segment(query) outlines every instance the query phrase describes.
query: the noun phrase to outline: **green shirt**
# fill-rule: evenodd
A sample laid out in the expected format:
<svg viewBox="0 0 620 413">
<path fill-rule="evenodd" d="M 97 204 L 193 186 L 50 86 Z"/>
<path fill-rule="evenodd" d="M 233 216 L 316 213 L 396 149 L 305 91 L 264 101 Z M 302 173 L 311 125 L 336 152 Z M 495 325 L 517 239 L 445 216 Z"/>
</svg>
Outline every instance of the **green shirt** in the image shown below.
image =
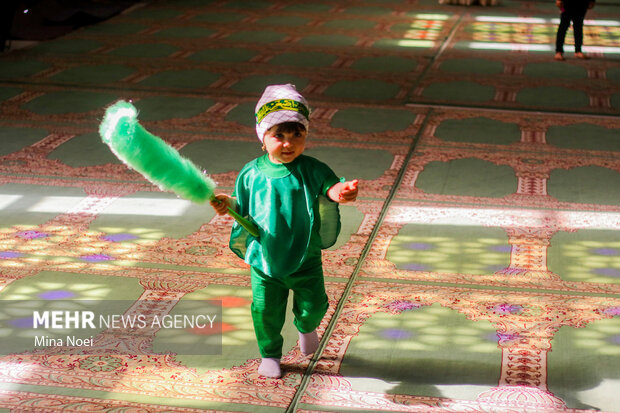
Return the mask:
<svg viewBox="0 0 620 413">
<path fill-rule="evenodd" d="M 282 278 L 295 272 L 307 258 L 320 256 L 322 248 L 327 248 L 335 243 L 340 227 L 338 204 L 327 199 L 327 190 L 340 181 L 334 172 L 325 164 L 312 157 L 301 155 L 292 162 L 285 164 L 275 164 L 265 155 L 246 164 L 237 177 L 234 194 L 237 198 L 237 213 L 250 219 L 258 227 L 259 237 L 255 238 L 235 222 L 232 229 L 230 241 L 230 248 L 250 265 L 273 277 Z"/>
</svg>

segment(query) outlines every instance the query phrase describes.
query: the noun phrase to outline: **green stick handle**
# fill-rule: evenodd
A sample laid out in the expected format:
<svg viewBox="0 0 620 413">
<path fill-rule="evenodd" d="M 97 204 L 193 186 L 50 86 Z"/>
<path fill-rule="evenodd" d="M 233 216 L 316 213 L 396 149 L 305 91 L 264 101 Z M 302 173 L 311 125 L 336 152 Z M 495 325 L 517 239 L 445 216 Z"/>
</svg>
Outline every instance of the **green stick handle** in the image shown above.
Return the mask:
<svg viewBox="0 0 620 413">
<path fill-rule="evenodd" d="M 235 210 L 228 206 L 228 214 L 232 217 L 245 229 L 254 237 L 259 237 L 259 233 L 257 227 L 251 222 L 247 219 L 238 214 Z M 222 202 L 218 200 L 215 197 L 215 196 L 211 196 L 211 201 L 216 201 L 218 204 Z"/>
<path fill-rule="evenodd" d="M 252 223 L 248 220 L 239 215 L 238 213 L 229 207 L 228 210 L 228 214 L 234 218 L 237 222 L 253 236 L 255 237 L 259 237 L 259 235 L 257 227 Z"/>
<path fill-rule="evenodd" d="M 232 217 L 245 229 L 254 237 L 259 237 L 259 233 L 257 227 L 251 222 L 247 219 L 238 214 L 235 210 L 230 207 L 227 208 L 228 212 L 227 213 Z M 219 201 L 213 196 L 210 201 L 216 201 L 218 204 L 222 202 Z"/>
</svg>

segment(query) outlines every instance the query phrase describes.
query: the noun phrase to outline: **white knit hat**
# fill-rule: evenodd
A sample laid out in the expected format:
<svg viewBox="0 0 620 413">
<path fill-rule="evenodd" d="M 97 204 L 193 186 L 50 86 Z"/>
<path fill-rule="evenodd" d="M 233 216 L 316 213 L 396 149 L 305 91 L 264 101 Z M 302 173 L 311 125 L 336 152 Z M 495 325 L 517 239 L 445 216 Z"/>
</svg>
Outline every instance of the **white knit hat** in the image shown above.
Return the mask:
<svg viewBox="0 0 620 413">
<path fill-rule="evenodd" d="M 259 100 L 255 109 L 256 125 L 256 131 L 259 139 L 262 143 L 265 131 L 276 125 L 287 122 L 298 122 L 304 125 L 307 132 L 309 128 L 309 107 L 306 100 L 296 89 L 294 85 L 289 84 L 283 85 L 273 85 L 267 86 L 263 94 Z"/>
</svg>

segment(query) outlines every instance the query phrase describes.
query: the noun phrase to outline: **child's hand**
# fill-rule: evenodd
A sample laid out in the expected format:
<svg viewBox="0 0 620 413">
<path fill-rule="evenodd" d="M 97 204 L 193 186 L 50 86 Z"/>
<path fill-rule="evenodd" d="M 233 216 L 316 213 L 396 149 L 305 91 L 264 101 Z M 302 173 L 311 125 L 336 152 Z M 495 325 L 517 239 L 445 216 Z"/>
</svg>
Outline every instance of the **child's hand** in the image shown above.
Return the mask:
<svg viewBox="0 0 620 413">
<path fill-rule="evenodd" d="M 215 196 L 215 199 L 210 201 L 211 206 L 212 206 L 218 215 L 223 215 L 227 213 L 229 208 L 232 204 L 231 197 L 225 194 L 219 194 Z"/>
<path fill-rule="evenodd" d="M 358 180 L 343 182 L 339 192 L 338 198 L 339 198 L 338 202 L 352 202 L 356 200 L 358 193 Z"/>
</svg>

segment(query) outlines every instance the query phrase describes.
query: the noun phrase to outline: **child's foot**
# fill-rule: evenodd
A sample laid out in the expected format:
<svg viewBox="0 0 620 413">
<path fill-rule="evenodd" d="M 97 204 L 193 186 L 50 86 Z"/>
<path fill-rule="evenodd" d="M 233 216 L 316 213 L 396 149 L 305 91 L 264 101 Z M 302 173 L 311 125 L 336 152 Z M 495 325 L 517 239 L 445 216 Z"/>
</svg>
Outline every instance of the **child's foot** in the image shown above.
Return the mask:
<svg viewBox="0 0 620 413">
<path fill-rule="evenodd" d="M 585 59 L 583 60 L 589 59 L 589 57 L 583 53 L 581 52 L 576 52 L 575 55 L 576 58 L 581 59 Z"/>
<path fill-rule="evenodd" d="M 280 359 L 274 358 L 263 358 L 258 369 L 259 376 L 260 375 L 271 378 L 280 378 L 281 376 Z"/>
<path fill-rule="evenodd" d="M 299 332 L 299 341 L 300 349 L 303 355 L 309 355 L 313 353 L 317 350 L 319 343 L 318 336 L 316 330 L 309 333 L 303 333 Z"/>
<path fill-rule="evenodd" d="M 565 60 L 562 53 L 560 52 L 556 52 L 554 58 L 556 60 L 561 61 Z"/>
</svg>

